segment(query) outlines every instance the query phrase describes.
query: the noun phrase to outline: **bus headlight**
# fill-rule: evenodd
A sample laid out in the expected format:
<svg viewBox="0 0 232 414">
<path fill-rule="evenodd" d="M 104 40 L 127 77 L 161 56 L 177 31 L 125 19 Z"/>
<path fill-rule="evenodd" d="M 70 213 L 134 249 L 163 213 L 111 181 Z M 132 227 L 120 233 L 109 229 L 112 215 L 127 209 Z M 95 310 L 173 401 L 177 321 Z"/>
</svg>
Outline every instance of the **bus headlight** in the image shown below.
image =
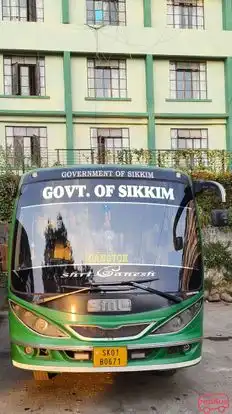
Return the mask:
<svg viewBox="0 0 232 414">
<path fill-rule="evenodd" d="M 63 332 L 55 326 L 51 324 L 44 319 L 38 316 L 32 312 L 27 310 L 19 305 L 12 302 L 10 302 L 11 308 L 14 313 L 18 318 L 18 319 L 35 332 L 43 336 L 61 338 L 68 337 L 68 335 Z"/>
<path fill-rule="evenodd" d="M 199 312 L 202 305 L 202 299 L 195 303 L 187 309 L 177 315 L 161 326 L 154 330 L 150 333 L 151 335 L 160 334 L 164 334 L 177 332 L 181 330 L 191 322 L 191 321 L 197 314 Z"/>
</svg>

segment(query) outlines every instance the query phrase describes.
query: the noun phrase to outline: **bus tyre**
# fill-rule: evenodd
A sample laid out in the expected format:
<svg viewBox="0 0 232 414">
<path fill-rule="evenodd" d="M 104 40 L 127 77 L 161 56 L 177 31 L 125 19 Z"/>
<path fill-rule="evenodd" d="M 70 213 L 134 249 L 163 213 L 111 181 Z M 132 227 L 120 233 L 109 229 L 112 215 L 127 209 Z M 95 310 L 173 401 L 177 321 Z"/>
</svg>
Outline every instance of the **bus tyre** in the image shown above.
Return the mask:
<svg viewBox="0 0 232 414">
<path fill-rule="evenodd" d="M 177 370 L 175 369 L 169 369 L 171 370 L 157 371 L 156 370 L 156 374 L 159 376 L 166 377 L 170 377 L 176 374 Z"/>
<path fill-rule="evenodd" d="M 50 376 L 48 372 L 44 371 L 34 371 L 33 374 L 35 380 L 38 381 L 46 381 L 50 380 Z"/>
</svg>

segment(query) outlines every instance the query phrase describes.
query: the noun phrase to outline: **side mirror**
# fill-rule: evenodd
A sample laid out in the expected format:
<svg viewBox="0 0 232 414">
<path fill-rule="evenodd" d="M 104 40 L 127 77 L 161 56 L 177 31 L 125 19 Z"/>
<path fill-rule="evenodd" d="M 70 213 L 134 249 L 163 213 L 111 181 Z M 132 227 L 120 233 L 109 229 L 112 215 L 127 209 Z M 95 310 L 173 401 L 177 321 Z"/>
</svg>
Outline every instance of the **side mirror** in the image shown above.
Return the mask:
<svg viewBox="0 0 232 414">
<path fill-rule="evenodd" d="M 217 227 L 224 227 L 229 225 L 229 219 L 228 210 L 218 209 L 216 210 L 212 210 L 211 215 L 211 222 L 212 226 Z"/>
<path fill-rule="evenodd" d="M 226 193 L 225 189 L 222 184 L 219 183 L 215 181 L 205 180 L 195 180 L 197 181 L 193 181 L 193 189 L 195 194 L 203 192 L 204 190 L 208 190 L 210 189 L 216 191 L 221 198 L 221 200 L 224 204 L 226 201 Z"/>
<path fill-rule="evenodd" d="M 176 251 L 182 250 L 183 248 L 183 238 L 181 237 L 175 237 L 174 240 L 174 247 Z"/>
</svg>

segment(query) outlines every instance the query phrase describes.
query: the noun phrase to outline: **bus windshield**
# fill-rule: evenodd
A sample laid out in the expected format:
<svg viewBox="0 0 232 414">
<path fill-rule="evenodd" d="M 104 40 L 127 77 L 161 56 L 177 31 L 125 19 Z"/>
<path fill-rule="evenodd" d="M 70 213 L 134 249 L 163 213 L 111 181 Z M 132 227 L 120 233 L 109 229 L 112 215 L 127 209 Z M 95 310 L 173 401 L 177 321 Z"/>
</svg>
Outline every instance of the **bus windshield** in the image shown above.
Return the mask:
<svg viewBox="0 0 232 414">
<path fill-rule="evenodd" d="M 175 234 L 183 239 L 183 247 L 175 251 L 173 240 L 173 227 L 176 216 L 186 192 L 186 184 L 177 181 L 167 182 L 139 180 L 88 179 L 37 182 L 25 185 L 20 196 L 16 215 L 11 282 L 13 290 L 20 292 L 29 292 L 35 294 L 66 292 L 68 288 L 74 290 L 81 286 L 87 286 L 90 281 L 105 283 L 115 281 L 155 278 L 155 287 L 163 291 L 172 292 L 200 289 L 202 267 L 197 226 L 195 206 L 191 191 L 181 211 Z"/>
</svg>

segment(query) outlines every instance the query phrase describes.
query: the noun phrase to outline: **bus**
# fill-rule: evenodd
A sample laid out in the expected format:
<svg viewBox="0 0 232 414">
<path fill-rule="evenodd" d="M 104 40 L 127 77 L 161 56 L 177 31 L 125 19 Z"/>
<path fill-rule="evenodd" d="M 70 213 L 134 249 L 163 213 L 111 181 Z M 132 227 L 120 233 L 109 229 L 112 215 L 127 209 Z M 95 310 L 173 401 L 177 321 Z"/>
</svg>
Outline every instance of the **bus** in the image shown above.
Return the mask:
<svg viewBox="0 0 232 414">
<path fill-rule="evenodd" d="M 194 181 L 186 174 L 178 170 L 146 166 L 76 165 L 78 166 L 38 169 L 25 173 L 22 177 L 17 191 L 9 245 L 9 270 L 8 287 L 9 319 L 12 365 L 20 369 L 33 371 L 35 380 L 47 380 L 60 373 L 97 372 L 157 371 L 160 375 L 173 375 L 177 369 L 196 365 L 201 361 L 203 333 L 203 302 L 204 272 L 201 233 L 195 195 L 207 189 L 214 190 L 222 202 L 226 201 L 225 189 L 220 183 L 212 181 Z M 225 210 L 212 211 L 212 222 L 214 226 L 226 224 Z"/>
</svg>

